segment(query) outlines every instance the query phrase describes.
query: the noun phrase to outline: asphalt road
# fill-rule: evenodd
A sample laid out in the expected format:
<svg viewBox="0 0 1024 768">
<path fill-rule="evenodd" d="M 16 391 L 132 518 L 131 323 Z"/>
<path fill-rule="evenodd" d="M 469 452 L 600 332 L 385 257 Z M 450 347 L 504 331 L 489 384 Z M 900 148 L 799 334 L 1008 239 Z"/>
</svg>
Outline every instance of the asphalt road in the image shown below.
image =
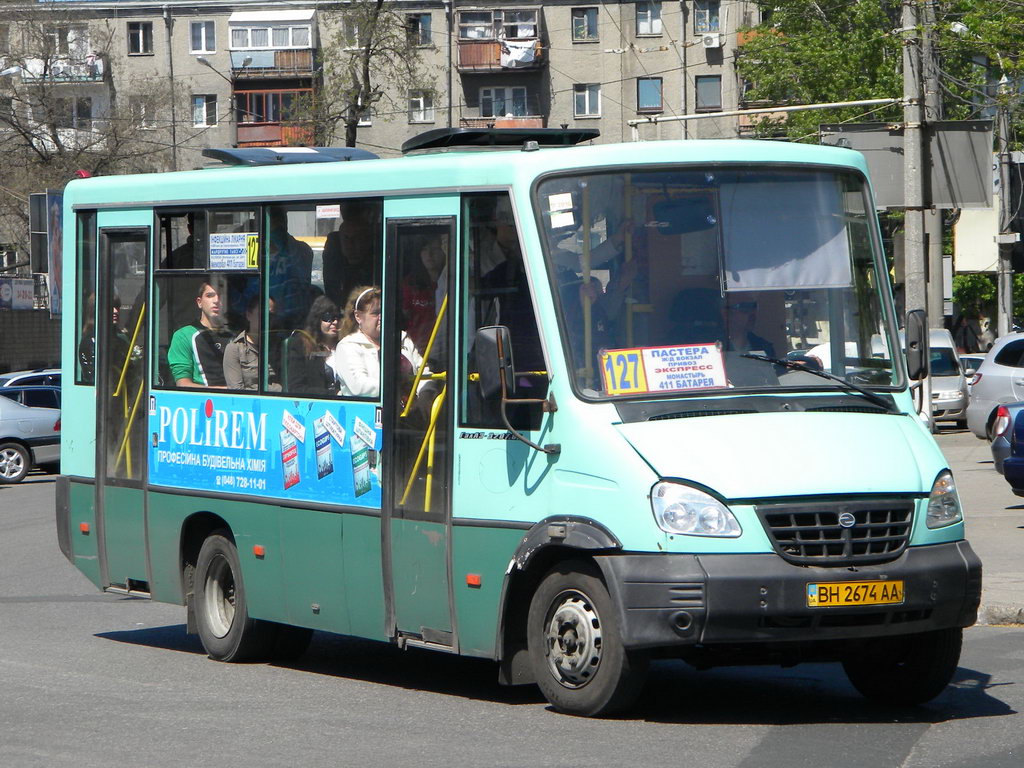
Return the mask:
<svg viewBox="0 0 1024 768">
<path fill-rule="evenodd" d="M 552 712 L 534 688 L 502 688 L 496 684 L 493 664 L 318 634 L 302 661 L 288 666 L 219 664 L 206 658 L 195 638 L 185 635 L 183 608 L 97 592 L 58 552 L 54 531 L 52 478 L 35 474 L 24 485 L 0 487 L 0 766 L 292 766 L 620 766 L 627 765 L 771 768 L 980 766 L 1018 768 L 1024 760 L 1024 628 L 985 626 L 967 630 L 963 660 L 954 684 L 928 706 L 912 708 L 879 707 L 859 698 L 836 665 L 807 665 L 794 668 L 738 668 L 697 672 L 676 661 L 656 663 L 641 706 L 626 718 L 601 721 L 566 717 Z"/>
</svg>

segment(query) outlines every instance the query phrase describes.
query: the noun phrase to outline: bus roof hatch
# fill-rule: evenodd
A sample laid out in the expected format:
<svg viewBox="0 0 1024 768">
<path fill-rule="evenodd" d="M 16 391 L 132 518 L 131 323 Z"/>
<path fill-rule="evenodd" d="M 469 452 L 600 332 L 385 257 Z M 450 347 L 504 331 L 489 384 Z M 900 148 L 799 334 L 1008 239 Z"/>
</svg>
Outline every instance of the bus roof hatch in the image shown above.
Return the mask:
<svg viewBox="0 0 1024 768">
<path fill-rule="evenodd" d="M 349 147 L 248 147 L 244 148 L 204 149 L 201 155 L 231 165 L 256 166 L 328 162 L 379 159 L 376 154 L 360 149 Z"/>
<path fill-rule="evenodd" d="M 404 142 L 402 146 L 403 154 L 421 151 L 439 151 L 470 148 L 483 149 L 522 146 L 527 142 L 534 142 L 536 147 L 570 146 L 595 139 L 600 135 L 599 129 L 592 128 L 441 128 L 422 133 Z"/>
</svg>

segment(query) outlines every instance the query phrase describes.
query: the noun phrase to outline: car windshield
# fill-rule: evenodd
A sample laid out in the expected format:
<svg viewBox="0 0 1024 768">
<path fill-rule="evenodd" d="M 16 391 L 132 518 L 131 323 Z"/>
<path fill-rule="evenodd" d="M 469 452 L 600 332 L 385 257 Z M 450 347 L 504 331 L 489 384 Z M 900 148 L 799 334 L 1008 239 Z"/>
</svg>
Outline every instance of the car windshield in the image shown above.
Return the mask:
<svg viewBox="0 0 1024 768">
<path fill-rule="evenodd" d="M 861 178 L 853 173 L 761 167 L 688 167 L 638 172 L 610 172 L 546 177 L 538 186 L 536 203 L 550 271 L 555 280 L 563 343 L 575 372 L 578 391 L 586 398 L 676 396 L 732 389 L 829 388 L 828 381 L 805 372 L 802 367 L 830 373 L 860 385 L 887 388 L 901 383 L 893 364 L 891 320 L 883 310 L 887 276 L 879 271 L 873 217 Z M 786 358 L 798 365 L 783 367 L 750 357 Z"/>
<path fill-rule="evenodd" d="M 930 362 L 931 374 L 934 376 L 959 376 L 961 372 L 957 358 L 953 349 L 944 347 L 932 347 L 930 350 Z"/>
</svg>

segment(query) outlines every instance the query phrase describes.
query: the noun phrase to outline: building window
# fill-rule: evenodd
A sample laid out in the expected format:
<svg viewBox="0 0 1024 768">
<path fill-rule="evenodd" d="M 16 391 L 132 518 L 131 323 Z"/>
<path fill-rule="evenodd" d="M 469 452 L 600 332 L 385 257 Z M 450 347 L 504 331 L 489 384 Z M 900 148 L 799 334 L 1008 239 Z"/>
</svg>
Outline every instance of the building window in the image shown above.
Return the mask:
<svg viewBox="0 0 1024 768">
<path fill-rule="evenodd" d="M 695 76 L 696 112 L 718 111 L 722 110 L 721 75 L 711 75 L 709 76 Z"/>
<path fill-rule="evenodd" d="M 637 79 L 637 112 L 659 112 L 663 110 L 662 91 L 662 77 L 646 77 Z"/>
<path fill-rule="evenodd" d="M 193 125 L 197 127 L 217 126 L 217 95 L 193 95 L 192 99 L 193 119 Z"/>
<path fill-rule="evenodd" d="M 308 88 L 298 90 L 264 91 L 255 91 L 235 92 L 236 121 L 240 124 L 259 123 L 278 123 L 288 120 L 296 106 L 296 99 L 311 94 Z"/>
<path fill-rule="evenodd" d="M 459 40 L 524 39 L 534 39 L 538 37 L 538 12 L 534 9 L 529 10 L 471 11 L 459 12 Z"/>
<path fill-rule="evenodd" d="M 720 31 L 719 21 L 720 13 L 720 4 L 719 0 L 695 0 L 694 9 L 694 33 L 699 34 Z"/>
<path fill-rule="evenodd" d="M 216 51 L 215 26 L 215 21 L 192 21 L 190 26 L 191 53 L 211 53 Z"/>
<path fill-rule="evenodd" d="M 578 42 L 591 42 L 598 41 L 598 8 L 571 8 L 572 32 L 572 40 Z"/>
<path fill-rule="evenodd" d="M 372 108 L 368 108 L 360 113 L 357 125 L 359 127 L 372 127 L 373 112 Z"/>
<path fill-rule="evenodd" d="M 59 57 L 70 56 L 76 58 L 83 58 L 88 55 L 90 49 L 88 28 L 84 26 L 45 25 L 43 29 L 43 37 L 45 49 L 44 53 L 48 57 Z"/>
<path fill-rule="evenodd" d="M 649 1 L 651 2 L 636 2 L 636 36 L 660 36 L 662 32 L 661 7 L 661 2 Z"/>
<path fill-rule="evenodd" d="M 147 97 L 131 97 L 129 100 L 129 106 L 132 125 L 139 128 L 151 128 L 155 127 L 155 107 L 152 99 Z"/>
<path fill-rule="evenodd" d="M 414 14 L 407 14 L 406 18 L 407 24 L 407 32 L 409 44 L 413 46 L 429 46 L 432 44 L 431 25 L 431 14 L 427 13 L 418 13 Z"/>
<path fill-rule="evenodd" d="M 311 29 L 309 24 L 290 25 L 286 24 L 274 26 L 241 26 L 231 25 L 230 30 L 230 50 L 287 49 L 305 49 L 310 47 L 311 42 Z"/>
<path fill-rule="evenodd" d="M 409 92 L 409 96 L 408 100 L 409 104 L 408 119 L 410 123 L 433 123 L 435 120 L 433 100 L 433 94 L 427 91 L 419 90 L 414 90 Z"/>
<path fill-rule="evenodd" d="M 499 87 L 495 88 L 482 88 L 480 92 L 480 117 L 521 117 L 529 114 L 527 103 L 527 89 L 523 87 Z"/>
<path fill-rule="evenodd" d="M 84 131 L 92 130 L 92 99 L 87 97 L 80 97 L 72 99 L 55 99 L 54 104 L 53 114 L 54 127 L 58 129 L 70 129 Z"/>
<path fill-rule="evenodd" d="M 576 118 L 587 117 L 600 117 L 600 84 L 574 84 L 574 114 Z"/>
<path fill-rule="evenodd" d="M 127 28 L 128 32 L 128 51 L 129 55 L 149 55 L 153 53 L 153 27 L 152 22 L 128 22 Z"/>
<path fill-rule="evenodd" d="M 6 24 L 0 24 L 0 55 L 8 55 L 10 52 L 10 35 L 9 26 Z"/>
</svg>

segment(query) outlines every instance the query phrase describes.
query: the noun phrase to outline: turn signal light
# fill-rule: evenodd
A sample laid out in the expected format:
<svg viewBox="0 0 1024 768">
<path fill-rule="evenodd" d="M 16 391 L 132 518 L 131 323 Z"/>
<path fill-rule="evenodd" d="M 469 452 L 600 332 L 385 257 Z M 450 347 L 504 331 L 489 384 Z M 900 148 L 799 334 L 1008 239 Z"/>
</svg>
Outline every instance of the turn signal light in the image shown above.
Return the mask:
<svg viewBox="0 0 1024 768">
<path fill-rule="evenodd" d="M 253 545 L 253 551 L 254 555 L 258 558 L 263 558 L 265 555 L 265 549 L 264 545 Z"/>
<path fill-rule="evenodd" d="M 475 587 L 477 588 L 481 586 L 482 580 L 480 574 L 466 574 L 466 584 L 471 587 Z"/>
<path fill-rule="evenodd" d="M 90 527 L 89 523 L 85 522 L 81 522 L 79 526 L 80 532 L 85 535 L 88 535 L 90 531 Z"/>
</svg>

